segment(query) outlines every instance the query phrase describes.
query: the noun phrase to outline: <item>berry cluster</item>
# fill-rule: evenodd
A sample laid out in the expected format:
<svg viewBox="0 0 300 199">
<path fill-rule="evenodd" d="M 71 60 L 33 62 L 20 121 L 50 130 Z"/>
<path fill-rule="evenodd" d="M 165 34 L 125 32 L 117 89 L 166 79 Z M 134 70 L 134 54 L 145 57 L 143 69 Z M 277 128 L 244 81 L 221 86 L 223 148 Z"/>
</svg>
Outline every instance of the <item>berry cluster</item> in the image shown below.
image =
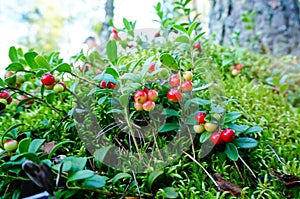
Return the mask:
<svg viewBox="0 0 300 199">
<path fill-rule="evenodd" d="M 148 112 L 153 110 L 155 107 L 155 102 L 158 98 L 158 92 L 155 90 L 149 90 L 146 88 L 143 90 L 137 90 L 134 95 L 134 106 L 137 111 L 141 111 L 143 110 L 148 111 Z"/>
<path fill-rule="evenodd" d="M 234 65 L 230 67 L 231 74 L 234 76 L 238 75 L 241 71 L 243 67 L 243 65 L 242 64 L 238 64 L 236 65 L 234 67 Z"/>
<path fill-rule="evenodd" d="M 174 75 L 169 78 L 169 83 L 172 88 L 169 90 L 167 95 L 168 99 L 172 102 L 179 102 L 181 101 L 183 97 L 181 91 L 184 92 L 191 92 L 193 88 L 193 83 L 191 82 L 193 75 L 191 71 L 186 71 L 183 75 L 184 82 L 181 82 L 181 77 L 178 75 Z"/>
<path fill-rule="evenodd" d="M 202 112 L 198 112 L 197 114 L 196 112 L 195 118 L 195 122 L 196 120 L 197 124 L 193 126 L 195 132 L 197 133 L 201 133 L 205 130 L 211 132 L 215 131 L 216 130 L 218 125 L 214 123 L 210 122 L 206 122 L 205 119 L 207 115 L 206 114 Z"/>
<path fill-rule="evenodd" d="M 215 132 L 211 135 L 210 140 L 213 144 L 218 145 L 224 142 L 229 143 L 227 142 L 232 142 L 235 138 L 235 134 L 234 130 L 233 130 L 229 128 L 225 129 L 220 133 L 218 132 Z"/>
<path fill-rule="evenodd" d="M 117 85 L 112 82 L 105 83 L 107 82 L 104 80 L 100 82 L 100 87 L 104 89 L 116 89 L 119 87 Z"/>
<path fill-rule="evenodd" d="M 60 80 L 52 75 L 53 74 L 48 73 L 44 74 L 41 78 L 41 81 L 44 86 L 47 90 L 52 90 L 57 93 L 60 93 L 65 91 L 66 89 L 66 84 L 62 82 L 60 82 Z"/>
</svg>

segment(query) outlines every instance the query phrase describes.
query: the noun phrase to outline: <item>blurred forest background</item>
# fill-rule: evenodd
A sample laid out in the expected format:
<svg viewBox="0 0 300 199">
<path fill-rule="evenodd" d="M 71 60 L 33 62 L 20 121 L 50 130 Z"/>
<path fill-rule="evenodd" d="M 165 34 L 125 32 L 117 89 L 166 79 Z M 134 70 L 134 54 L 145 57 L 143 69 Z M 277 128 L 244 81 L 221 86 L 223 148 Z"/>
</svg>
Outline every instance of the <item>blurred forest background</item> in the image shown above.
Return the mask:
<svg viewBox="0 0 300 199">
<path fill-rule="evenodd" d="M 151 1 L 141 0 L 79 0 L 75 1 L 67 0 L 63 1 L 57 0 L 50 1 L 44 0 L 11 0 L 9 1 L 1 0 L 0 7 L 0 25 L 1 29 L 0 46 L 0 54 L 6 55 L 9 47 L 13 45 L 29 48 L 33 48 L 41 52 L 60 51 L 63 58 L 67 58 L 75 54 L 85 47 L 83 43 L 84 39 L 89 36 L 96 36 L 97 40 L 104 42 L 109 38 L 111 28 L 108 21 L 112 20 L 117 28 L 123 27 L 122 17 L 132 21 L 137 20 L 136 29 L 149 28 L 159 28 L 159 24 L 152 20 L 157 18 L 153 6 L 162 1 L 156 0 Z M 208 37 L 212 38 L 218 43 L 228 45 L 232 45 L 250 48 L 261 53 L 272 53 L 278 55 L 300 55 L 300 29 L 299 0 L 193 0 L 189 6 L 195 9 L 194 13 L 201 13 L 198 20 L 202 22 L 203 29 L 206 31 Z M 177 6 L 170 1 L 163 0 L 166 8 L 172 18 L 172 10 Z M 4 72 L 3 70 L 9 62 L 7 56 L 2 56 L 0 63 L 0 75 Z"/>
</svg>

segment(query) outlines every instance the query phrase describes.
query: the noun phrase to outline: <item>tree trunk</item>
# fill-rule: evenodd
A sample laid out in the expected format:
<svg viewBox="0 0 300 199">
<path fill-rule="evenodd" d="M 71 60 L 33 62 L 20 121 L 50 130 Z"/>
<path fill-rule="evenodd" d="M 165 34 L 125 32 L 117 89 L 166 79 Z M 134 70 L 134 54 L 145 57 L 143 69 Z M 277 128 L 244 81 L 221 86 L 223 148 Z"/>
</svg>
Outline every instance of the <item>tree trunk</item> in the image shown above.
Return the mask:
<svg viewBox="0 0 300 199">
<path fill-rule="evenodd" d="M 107 0 L 105 6 L 105 19 L 103 23 L 103 27 L 101 29 L 100 34 L 99 32 L 101 45 L 101 50 L 104 50 L 107 42 L 109 39 L 111 32 L 110 30 L 109 32 L 109 23 L 112 19 L 113 21 L 114 13 L 114 0 Z"/>
<path fill-rule="evenodd" d="M 231 44 L 232 40 L 230 39 L 238 29 L 240 33 L 239 39 L 242 46 L 246 46 L 257 36 L 257 42 L 260 44 L 255 48 L 262 50 L 262 48 L 272 53 L 281 55 L 286 54 L 300 55 L 300 21 L 298 0 L 210 0 L 211 4 L 210 19 L 209 25 L 210 33 L 216 35 L 216 40 L 221 44 Z M 242 21 L 242 15 L 249 11 L 252 12 L 258 11 L 257 12 L 253 19 L 257 21 L 253 22 L 254 28 L 249 30 L 245 30 L 248 24 Z"/>
</svg>

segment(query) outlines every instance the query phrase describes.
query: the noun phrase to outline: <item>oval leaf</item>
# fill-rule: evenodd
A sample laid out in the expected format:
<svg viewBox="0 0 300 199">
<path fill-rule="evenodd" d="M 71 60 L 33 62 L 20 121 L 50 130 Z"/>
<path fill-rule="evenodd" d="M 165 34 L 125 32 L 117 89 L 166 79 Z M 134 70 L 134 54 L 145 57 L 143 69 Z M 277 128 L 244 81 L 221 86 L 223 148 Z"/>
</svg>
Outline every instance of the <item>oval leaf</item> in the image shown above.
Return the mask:
<svg viewBox="0 0 300 199">
<path fill-rule="evenodd" d="M 41 55 L 37 55 L 34 59 L 34 60 L 40 67 L 50 69 L 50 66 L 46 59 L 42 56 Z"/>
<path fill-rule="evenodd" d="M 226 145 L 225 152 L 226 154 L 231 160 L 236 161 L 238 160 L 238 156 L 239 156 L 237 147 L 233 144 L 231 143 L 227 143 Z"/>
<path fill-rule="evenodd" d="M 113 65 L 116 65 L 118 57 L 117 56 L 117 45 L 115 40 L 111 40 L 107 43 L 106 48 L 107 56 L 109 60 L 110 60 Z"/>
<path fill-rule="evenodd" d="M 255 126 L 248 128 L 245 132 L 245 134 L 250 134 L 251 133 L 263 131 L 263 128 L 259 126 Z"/>
<path fill-rule="evenodd" d="M 85 180 L 82 185 L 83 187 L 94 188 L 100 188 L 104 186 L 105 186 L 106 182 L 106 178 L 105 176 L 101 176 L 96 174 L 95 175 Z"/>
<path fill-rule="evenodd" d="M 178 70 L 178 64 L 176 60 L 169 54 L 165 53 L 166 54 L 162 54 L 160 57 L 160 61 L 162 64 L 163 65 L 169 67 L 174 70 Z"/>
<path fill-rule="evenodd" d="M 7 68 L 5 70 L 9 71 L 13 71 L 14 72 L 24 70 L 24 68 L 22 64 L 15 62 L 10 64 L 9 64 Z"/>
<path fill-rule="evenodd" d="M 244 137 L 240 137 L 240 138 L 235 139 L 235 144 L 239 146 L 241 148 L 253 148 L 257 146 L 257 141 L 251 138 Z"/>
<path fill-rule="evenodd" d="M 89 170 L 80 170 L 82 171 L 78 171 L 68 178 L 68 182 L 71 182 L 81 180 L 92 177 L 94 175 L 95 175 L 93 171 Z"/>
<path fill-rule="evenodd" d="M 71 73 L 72 71 L 72 70 L 69 64 L 65 63 L 61 63 L 63 64 L 58 64 L 60 65 L 56 66 L 54 70 L 61 72 L 66 72 Z"/>
<path fill-rule="evenodd" d="M 152 186 L 152 185 L 155 180 L 156 179 L 165 172 L 161 171 L 163 170 L 158 170 L 154 171 L 150 174 L 148 178 L 147 183 L 149 190 L 151 190 Z"/>
</svg>

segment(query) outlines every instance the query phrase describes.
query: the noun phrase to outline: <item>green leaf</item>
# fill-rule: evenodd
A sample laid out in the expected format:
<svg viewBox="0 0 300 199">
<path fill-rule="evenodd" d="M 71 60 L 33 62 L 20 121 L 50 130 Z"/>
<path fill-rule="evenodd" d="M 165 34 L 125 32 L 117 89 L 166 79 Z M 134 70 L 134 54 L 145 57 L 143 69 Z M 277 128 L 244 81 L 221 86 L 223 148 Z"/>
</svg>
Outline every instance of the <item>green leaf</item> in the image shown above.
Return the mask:
<svg viewBox="0 0 300 199">
<path fill-rule="evenodd" d="M 42 56 L 41 55 L 37 55 L 34 59 L 34 60 L 39 66 L 43 68 L 50 69 L 50 66 L 46 59 Z"/>
<path fill-rule="evenodd" d="M 238 160 L 238 156 L 239 156 L 237 147 L 233 144 L 231 143 L 227 143 L 226 145 L 225 152 L 228 157 L 229 158 L 234 161 L 237 161 Z"/>
<path fill-rule="evenodd" d="M 166 117 L 170 117 L 174 116 L 179 117 L 180 116 L 179 112 L 174 110 L 175 109 L 164 109 L 162 113 L 162 114 L 168 116 Z"/>
<path fill-rule="evenodd" d="M 9 53 L 9 57 L 12 62 L 19 62 L 19 61 L 16 48 L 13 46 L 11 48 L 10 46 Z"/>
<path fill-rule="evenodd" d="M 242 116 L 242 114 L 238 112 L 230 112 L 226 114 L 225 113 L 224 122 L 225 123 L 227 123 L 233 121 Z"/>
<path fill-rule="evenodd" d="M 132 177 L 130 174 L 126 173 L 118 173 L 118 174 L 113 177 L 113 178 L 108 181 L 113 183 L 111 184 L 115 184 L 118 180 L 123 179 L 133 178 Z"/>
<path fill-rule="evenodd" d="M 65 161 L 70 160 L 72 164 L 71 172 L 75 172 L 78 171 L 83 170 L 86 164 L 87 160 L 87 158 L 85 157 L 68 157 L 63 160 Z"/>
<path fill-rule="evenodd" d="M 195 36 L 195 38 L 193 40 L 194 44 L 196 42 L 198 42 L 198 40 L 206 33 L 204 32 L 201 33 Z"/>
<path fill-rule="evenodd" d="M 34 139 L 31 143 L 29 147 L 29 152 L 37 153 L 36 152 L 38 151 L 45 141 L 45 139 Z"/>
<path fill-rule="evenodd" d="M 119 77 L 119 74 L 118 73 L 114 68 L 110 67 L 106 69 L 105 72 L 106 74 L 110 74 L 111 75 L 116 79 L 120 78 Z"/>
<path fill-rule="evenodd" d="M 141 79 L 139 75 L 138 74 L 130 73 L 125 73 L 122 77 L 122 79 L 127 80 L 131 80 L 133 82 L 137 82 L 137 83 L 141 82 Z"/>
<path fill-rule="evenodd" d="M 129 94 L 123 94 L 125 95 L 122 95 L 119 97 L 119 101 L 122 107 L 125 108 L 127 107 L 129 99 Z"/>
<path fill-rule="evenodd" d="M 178 130 L 179 128 L 179 124 L 177 123 L 167 123 L 163 125 L 162 125 L 159 130 L 159 132 L 163 133 L 161 132 L 167 132 L 175 130 Z"/>
<path fill-rule="evenodd" d="M 251 138 L 243 137 L 241 137 L 236 139 L 235 138 L 234 143 L 241 148 L 253 148 L 257 146 L 257 141 Z"/>
<path fill-rule="evenodd" d="M 30 138 L 26 138 L 24 139 L 23 139 L 19 142 L 18 147 L 18 152 L 21 153 L 19 154 L 24 153 L 29 151 L 29 147 L 31 143 L 31 139 Z"/>
<path fill-rule="evenodd" d="M 69 160 L 65 160 L 65 159 L 60 163 L 52 166 L 52 170 L 53 169 L 57 171 L 59 170 L 61 164 L 63 164 L 62 168 L 62 172 L 66 172 L 70 171 L 70 170 L 72 167 L 72 162 Z"/>
<path fill-rule="evenodd" d="M 250 127 L 246 125 L 239 125 L 232 123 L 228 123 L 230 124 L 226 124 L 227 127 L 232 129 L 236 131 L 237 132 L 243 132 Z"/>
<path fill-rule="evenodd" d="M 163 189 L 165 194 L 165 197 L 168 198 L 178 198 L 178 194 L 173 187 L 167 187 Z"/>
<path fill-rule="evenodd" d="M 245 134 L 250 134 L 251 133 L 263 131 L 263 128 L 259 126 L 255 126 L 248 128 L 245 132 Z"/>
<path fill-rule="evenodd" d="M 107 114 L 112 113 L 122 114 L 125 112 L 123 110 L 117 109 L 111 109 L 111 110 L 107 112 Z"/>
<path fill-rule="evenodd" d="M 107 43 L 106 48 L 106 50 L 109 61 L 110 60 L 113 65 L 116 65 L 117 63 L 118 58 L 117 55 L 117 45 L 115 40 L 111 40 Z"/>
<path fill-rule="evenodd" d="M 198 27 L 200 23 L 196 21 L 194 21 L 190 26 L 187 32 L 187 33 L 190 37 L 192 33 L 195 29 L 196 27 L 197 29 L 197 25 Z"/>
<path fill-rule="evenodd" d="M 39 54 L 35 52 L 27 52 L 29 53 L 25 53 L 24 57 L 27 63 L 31 69 L 37 69 L 38 67 L 38 66 L 34 59 L 35 59 L 35 57 Z"/>
<path fill-rule="evenodd" d="M 83 182 L 82 185 L 84 187 L 93 188 L 97 189 L 102 187 L 105 186 L 106 182 L 106 178 L 108 177 L 98 175 L 98 174 L 93 175 L 95 176 L 90 177 Z"/>
<path fill-rule="evenodd" d="M 58 66 L 56 66 L 54 70 L 61 72 L 65 72 L 70 73 L 72 72 L 72 70 L 69 64 L 65 63 L 63 63 L 59 64 Z"/>
<path fill-rule="evenodd" d="M 76 172 L 68 178 L 68 182 L 71 182 L 81 180 L 88 178 L 89 178 L 95 175 L 93 171 L 89 170 L 80 170 L 82 171 L 78 171 Z"/>
<path fill-rule="evenodd" d="M 148 189 L 150 190 L 152 189 L 152 185 L 155 180 L 161 175 L 165 172 L 161 170 L 155 170 L 157 171 L 153 171 L 149 176 L 147 182 Z"/>
<path fill-rule="evenodd" d="M 96 150 L 93 155 L 94 155 L 95 159 L 100 162 L 102 163 L 104 161 L 105 157 L 108 152 L 112 147 L 113 146 L 107 146 Z"/>
<path fill-rule="evenodd" d="M 1 77 L 0 79 L 0 87 L 4 87 L 5 85 L 5 83 Z"/>
<path fill-rule="evenodd" d="M 118 82 L 112 75 L 108 74 L 104 74 L 103 77 L 102 81 L 103 80 L 107 82 L 105 83 L 108 84 L 110 82 L 117 84 L 118 84 Z"/>
<path fill-rule="evenodd" d="M 183 26 L 176 24 L 174 25 L 173 26 L 174 29 L 186 34 L 187 34 L 187 31 Z"/>
<path fill-rule="evenodd" d="M 203 143 L 209 139 L 212 134 L 211 132 L 206 131 L 202 133 L 199 139 L 200 143 Z"/>
<path fill-rule="evenodd" d="M 13 75 L 5 79 L 5 82 L 7 85 L 14 86 L 16 85 L 16 75 Z"/>
<path fill-rule="evenodd" d="M 185 43 L 189 44 L 189 42 L 190 42 L 188 37 L 184 35 L 182 35 L 178 37 L 173 41 L 176 42 Z"/>
<path fill-rule="evenodd" d="M 17 62 L 12 62 L 14 63 L 9 64 L 7 68 L 5 70 L 9 71 L 13 71 L 14 72 L 24 70 L 24 66 L 21 64 Z"/>
<path fill-rule="evenodd" d="M 104 96 L 102 97 L 98 100 L 98 104 L 101 105 L 104 103 L 108 96 Z"/>
<path fill-rule="evenodd" d="M 68 140 L 61 142 L 57 144 L 53 147 L 51 151 L 48 155 L 48 159 L 50 159 L 53 155 L 61 146 L 66 144 L 69 143 L 76 143 L 73 141 Z"/>
<path fill-rule="evenodd" d="M 129 30 L 130 30 L 130 24 L 126 18 L 123 18 L 123 22 L 126 29 Z"/>
<path fill-rule="evenodd" d="M 169 54 L 165 53 L 160 56 L 160 61 L 162 64 L 163 65 L 169 67 L 174 70 L 178 70 L 179 68 L 177 61 Z"/>
</svg>

